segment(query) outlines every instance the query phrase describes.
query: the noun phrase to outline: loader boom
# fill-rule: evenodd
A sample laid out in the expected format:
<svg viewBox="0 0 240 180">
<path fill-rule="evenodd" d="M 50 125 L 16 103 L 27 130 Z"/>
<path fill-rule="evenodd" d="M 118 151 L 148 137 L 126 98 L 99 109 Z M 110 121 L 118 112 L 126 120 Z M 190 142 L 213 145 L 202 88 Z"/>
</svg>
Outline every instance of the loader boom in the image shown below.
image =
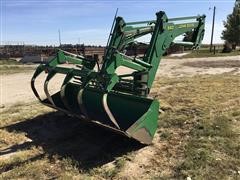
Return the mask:
<svg viewBox="0 0 240 180">
<path fill-rule="evenodd" d="M 166 51 L 173 43 L 190 46 L 194 49 L 199 47 L 204 36 L 205 16 L 197 16 L 180 18 L 168 19 L 165 12 L 161 11 L 156 14 L 156 20 L 136 22 L 125 22 L 122 17 L 117 17 L 114 22 L 113 29 L 110 35 L 104 56 L 102 66 L 99 70 L 95 70 L 96 61 L 82 56 L 59 50 L 56 56 L 49 62 L 45 65 L 39 65 L 32 78 L 31 85 L 33 91 L 35 95 L 43 104 L 59 110 L 78 118 L 93 122 L 137 140 L 145 144 L 150 144 L 157 128 L 159 105 L 158 100 L 149 98 L 148 95 L 150 91 L 158 69 L 161 58 Z M 127 55 L 127 49 L 136 43 L 137 39 L 146 35 L 151 35 L 150 43 L 147 46 L 146 51 L 142 57 Z M 48 86 L 50 80 L 58 73 L 66 75 L 59 91 L 54 94 L 50 94 Z M 46 98 L 42 100 L 35 86 L 35 79 L 44 71 L 48 74 L 44 83 L 44 90 Z M 175 38 L 188 32 L 192 33 L 190 42 L 176 41 Z M 132 72 L 120 75 L 116 72 L 119 67 L 128 67 Z"/>
<path fill-rule="evenodd" d="M 205 16 L 184 17 L 182 18 L 168 19 L 164 12 L 161 11 L 156 14 L 158 20 L 125 23 L 125 21 L 120 17 L 117 18 L 114 30 L 111 36 L 111 40 L 104 60 L 103 68 L 101 69 L 102 73 L 113 75 L 118 67 L 123 66 L 136 70 L 135 74 L 128 75 L 133 77 L 134 81 L 132 83 L 133 87 L 133 91 L 128 92 L 137 95 L 144 94 L 147 96 L 150 90 L 156 74 L 161 58 L 166 51 L 174 40 L 177 37 L 187 32 L 193 32 L 192 40 L 189 42 L 181 42 L 182 45 L 191 45 L 193 49 L 198 48 L 203 38 L 205 21 Z M 125 48 L 136 39 L 140 37 L 152 33 L 150 44 L 145 55 L 142 59 L 129 57 L 122 53 Z M 118 83 L 121 79 L 115 78 L 119 80 L 118 82 L 113 81 L 107 86 L 114 87 L 113 83 Z M 189 23 L 174 23 L 179 21 L 181 22 L 189 20 L 193 20 Z M 107 90 L 112 90 L 109 87 Z M 145 86 L 145 89 L 141 88 Z"/>
</svg>

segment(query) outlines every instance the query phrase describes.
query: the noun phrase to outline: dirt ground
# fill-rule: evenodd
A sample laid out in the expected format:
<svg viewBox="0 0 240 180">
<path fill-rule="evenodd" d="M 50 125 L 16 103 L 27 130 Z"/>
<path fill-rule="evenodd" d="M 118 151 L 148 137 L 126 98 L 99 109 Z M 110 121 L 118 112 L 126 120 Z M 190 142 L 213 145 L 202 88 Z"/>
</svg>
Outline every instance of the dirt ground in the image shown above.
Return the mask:
<svg viewBox="0 0 240 180">
<path fill-rule="evenodd" d="M 234 74 L 240 74 L 240 56 L 236 56 L 232 57 L 221 57 L 199 58 L 177 59 L 162 59 L 157 76 L 160 77 L 180 77 L 200 75 L 207 74 L 211 75 L 212 74 L 219 74 L 231 72 L 234 72 Z M 32 92 L 30 85 L 31 78 L 34 71 L 27 71 L 27 73 L 19 73 L 7 75 L 0 75 L 1 92 L 0 103 L 0 107 L 8 107 L 12 104 L 19 103 L 23 103 L 30 102 L 36 100 L 36 99 Z M 58 77 L 54 77 L 49 86 L 54 92 L 59 88 L 61 83 L 64 76 L 59 75 Z M 43 84 L 45 77 L 44 75 L 41 75 L 36 83 L 37 88 L 43 95 Z M 129 70 L 121 69 L 117 72 L 122 73 L 128 72 Z"/>
<path fill-rule="evenodd" d="M 158 73 L 159 76 L 178 77 L 190 76 L 201 75 L 206 75 L 219 74 L 233 72 L 236 74 L 240 74 L 240 56 L 234 56 L 230 57 L 215 57 L 201 58 L 171 59 L 165 59 L 161 62 L 160 67 Z M 221 66 L 219 66 L 219 63 L 221 63 Z"/>
</svg>

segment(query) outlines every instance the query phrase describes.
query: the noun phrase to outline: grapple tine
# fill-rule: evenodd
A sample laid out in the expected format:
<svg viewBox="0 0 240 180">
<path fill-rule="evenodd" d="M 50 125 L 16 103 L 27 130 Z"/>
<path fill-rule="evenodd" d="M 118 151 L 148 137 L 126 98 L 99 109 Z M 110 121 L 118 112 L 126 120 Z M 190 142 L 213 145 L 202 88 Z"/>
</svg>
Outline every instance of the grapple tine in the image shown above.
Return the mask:
<svg viewBox="0 0 240 180">
<path fill-rule="evenodd" d="M 70 111 L 71 111 L 71 109 L 69 105 L 66 97 L 65 96 L 65 91 L 67 83 L 73 78 L 72 71 L 71 69 L 68 74 L 66 76 L 61 87 L 60 93 L 61 99 L 65 107 Z"/>
<path fill-rule="evenodd" d="M 48 88 L 48 84 L 51 79 L 55 76 L 56 72 L 54 70 L 50 70 L 52 71 L 48 72 L 48 74 L 44 83 L 44 91 L 46 95 L 47 98 L 52 105 L 52 106 L 56 107 L 56 106 L 49 92 Z"/>
<path fill-rule="evenodd" d="M 78 94 L 77 97 L 78 106 L 80 110 L 80 111 L 85 118 L 90 119 L 87 111 L 84 105 L 83 100 L 82 98 L 84 89 L 81 89 Z"/>
<path fill-rule="evenodd" d="M 35 87 L 35 81 L 38 76 L 44 71 L 44 67 L 41 65 L 39 66 L 38 66 L 31 80 L 31 87 L 32 89 L 34 94 L 41 103 L 42 101 Z"/>
<path fill-rule="evenodd" d="M 103 105 L 104 109 L 107 114 L 109 118 L 119 130 L 120 128 L 115 118 L 114 117 L 114 116 L 111 111 L 108 105 L 107 99 L 108 95 L 106 92 L 103 96 Z"/>
</svg>

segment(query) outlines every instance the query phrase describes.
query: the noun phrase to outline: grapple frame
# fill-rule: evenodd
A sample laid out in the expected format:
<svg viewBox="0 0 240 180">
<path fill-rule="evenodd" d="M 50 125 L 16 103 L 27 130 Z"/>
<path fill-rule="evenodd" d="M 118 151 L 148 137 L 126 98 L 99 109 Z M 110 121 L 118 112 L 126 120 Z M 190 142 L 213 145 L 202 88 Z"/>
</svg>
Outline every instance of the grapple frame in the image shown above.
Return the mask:
<svg viewBox="0 0 240 180">
<path fill-rule="evenodd" d="M 205 16 L 197 16 L 180 18 L 168 19 L 165 12 L 161 11 L 156 14 L 156 20 L 126 23 L 122 17 L 117 17 L 114 22 L 114 27 L 110 35 L 103 61 L 101 69 L 97 71 L 95 68 L 97 61 L 85 58 L 84 56 L 72 54 L 61 50 L 59 50 L 56 56 L 47 65 L 40 64 L 32 77 L 31 86 L 36 97 L 44 104 L 72 115 L 101 125 L 121 133 L 137 140 L 145 144 L 150 144 L 157 128 L 159 105 L 158 100 L 149 98 L 148 96 L 157 72 L 161 58 L 167 49 L 172 43 L 190 46 L 194 49 L 199 47 L 204 36 Z M 151 39 L 146 52 L 143 58 L 129 56 L 124 53 L 126 49 L 134 43 L 136 39 L 151 33 Z M 50 96 L 48 88 L 49 81 L 58 73 L 65 74 L 65 78 L 62 83 L 60 91 Z M 42 72 L 46 72 L 47 76 L 44 85 L 44 91 L 46 95 L 46 99 L 41 99 L 35 87 L 35 80 Z M 187 32 L 192 32 L 191 41 L 187 42 L 182 41 L 178 42 L 174 41 L 175 38 Z M 123 66 L 129 68 L 134 71 L 128 74 L 120 75 L 116 73 L 117 68 Z M 63 66 L 67 64 L 73 64 L 75 67 Z"/>
</svg>

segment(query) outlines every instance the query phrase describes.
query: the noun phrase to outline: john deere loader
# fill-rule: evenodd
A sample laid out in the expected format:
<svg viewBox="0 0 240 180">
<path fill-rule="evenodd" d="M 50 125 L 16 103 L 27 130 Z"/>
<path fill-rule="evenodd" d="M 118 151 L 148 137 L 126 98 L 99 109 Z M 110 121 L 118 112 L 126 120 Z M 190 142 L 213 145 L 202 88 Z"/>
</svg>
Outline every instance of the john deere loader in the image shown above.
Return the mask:
<svg viewBox="0 0 240 180">
<path fill-rule="evenodd" d="M 195 49 L 199 47 L 204 36 L 205 15 L 198 16 L 169 19 L 163 11 L 156 13 L 156 20 L 136 22 L 125 22 L 122 17 L 116 17 L 113 24 L 103 59 L 102 65 L 97 67 L 98 63 L 96 60 L 87 58 L 82 55 L 74 54 L 60 50 L 54 58 L 46 64 L 42 64 L 38 66 L 31 80 L 31 85 L 33 92 L 40 102 L 48 106 L 66 113 L 79 119 L 95 123 L 125 135 L 138 141 L 144 144 L 149 144 L 151 143 L 157 128 L 157 124 L 159 113 L 159 101 L 155 99 L 150 98 L 149 94 L 157 72 L 161 58 L 168 48 L 173 44 L 179 44 Z M 148 34 L 151 36 L 150 41 L 143 55 L 139 56 L 129 55 L 126 50 L 137 44 L 137 39 Z M 65 75 L 65 77 L 58 92 L 54 94 L 50 94 L 48 85 L 50 80 L 59 73 Z M 35 79 L 42 73 L 46 73 L 46 79 L 43 86 L 46 98 L 41 99 L 39 94 L 35 87 Z M 175 38 L 183 35 L 186 33 L 191 34 L 190 41 L 176 41 Z M 131 73 L 119 74 L 116 70 L 120 67 L 125 67 L 131 70 Z"/>
</svg>

